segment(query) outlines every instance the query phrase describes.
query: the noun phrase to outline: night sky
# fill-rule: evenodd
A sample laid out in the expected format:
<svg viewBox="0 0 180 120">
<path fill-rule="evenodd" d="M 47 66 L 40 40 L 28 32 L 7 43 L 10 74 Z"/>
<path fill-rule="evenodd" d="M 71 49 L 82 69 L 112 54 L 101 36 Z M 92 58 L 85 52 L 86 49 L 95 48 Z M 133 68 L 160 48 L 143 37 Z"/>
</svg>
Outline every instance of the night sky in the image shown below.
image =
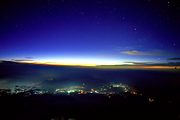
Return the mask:
<svg viewBox="0 0 180 120">
<path fill-rule="evenodd" d="M 138 62 L 148 62 L 161 63 L 168 62 L 168 60 L 179 60 L 180 47 L 180 2 L 177 0 L 0 0 L 0 60 L 8 60 L 32 62 L 49 62 L 60 64 L 96 65 L 103 64 L 103 65 L 110 64 L 120 64 Z"/>
</svg>

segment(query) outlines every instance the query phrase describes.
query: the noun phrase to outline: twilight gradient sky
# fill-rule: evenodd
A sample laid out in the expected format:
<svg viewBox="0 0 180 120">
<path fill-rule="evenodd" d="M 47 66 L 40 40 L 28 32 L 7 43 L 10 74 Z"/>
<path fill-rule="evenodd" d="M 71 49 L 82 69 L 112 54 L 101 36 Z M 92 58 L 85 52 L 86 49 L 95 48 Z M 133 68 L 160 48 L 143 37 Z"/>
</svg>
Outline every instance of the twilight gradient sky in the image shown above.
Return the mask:
<svg viewBox="0 0 180 120">
<path fill-rule="evenodd" d="M 167 62 L 167 58 L 179 58 L 180 48 L 180 2 L 177 0 L 0 0 L 0 59 L 7 60 L 32 60 L 35 62 L 48 62 L 66 64 L 117 64 L 135 62 Z"/>
</svg>

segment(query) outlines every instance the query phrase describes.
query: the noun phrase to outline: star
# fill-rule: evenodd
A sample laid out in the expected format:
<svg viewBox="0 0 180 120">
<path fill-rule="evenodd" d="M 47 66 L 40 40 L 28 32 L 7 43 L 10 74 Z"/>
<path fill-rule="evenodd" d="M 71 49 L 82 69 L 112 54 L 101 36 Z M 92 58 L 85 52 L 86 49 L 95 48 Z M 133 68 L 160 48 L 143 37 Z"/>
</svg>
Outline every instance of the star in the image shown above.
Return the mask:
<svg viewBox="0 0 180 120">
<path fill-rule="evenodd" d="M 85 12 L 84 11 L 80 11 L 80 15 L 85 15 Z"/>
<path fill-rule="evenodd" d="M 167 3 L 169 8 L 171 4 L 169 0 Z"/>
<path fill-rule="evenodd" d="M 100 21 L 98 21 L 95 23 L 99 25 L 100 23 Z"/>
<path fill-rule="evenodd" d="M 122 19 L 123 20 L 127 19 L 123 16 Z"/>
<path fill-rule="evenodd" d="M 99 18 L 96 14 L 95 18 L 98 19 Z"/>
<path fill-rule="evenodd" d="M 17 24 L 14 26 L 17 28 L 20 26 Z"/>
<path fill-rule="evenodd" d="M 176 46 L 176 43 L 173 43 L 173 46 Z"/>
</svg>

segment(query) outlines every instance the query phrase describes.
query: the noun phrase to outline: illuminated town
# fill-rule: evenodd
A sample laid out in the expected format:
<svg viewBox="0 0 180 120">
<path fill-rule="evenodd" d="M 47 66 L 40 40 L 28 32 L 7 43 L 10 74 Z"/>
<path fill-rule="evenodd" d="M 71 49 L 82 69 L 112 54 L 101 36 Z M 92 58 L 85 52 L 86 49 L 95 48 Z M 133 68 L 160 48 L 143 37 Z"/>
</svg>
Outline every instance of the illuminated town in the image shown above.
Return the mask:
<svg viewBox="0 0 180 120">
<path fill-rule="evenodd" d="M 141 93 L 137 90 L 136 89 L 131 87 L 126 84 L 118 83 L 110 83 L 96 88 L 92 88 L 88 89 L 84 86 L 86 85 L 72 86 L 65 86 L 60 88 L 56 88 L 53 92 L 51 89 L 51 91 L 44 89 L 40 89 L 35 87 L 23 86 L 17 86 L 17 85 L 12 89 L 0 89 L 0 96 L 5 95 L 25 95 L 23 96 L 40 95 L 48 94 L 57 95 L 67 95 L 90 94 L 109 95 L 107 96 L 114 95 L 123 95 L 124 93 L 128 93 L 134 95 L 141 95 Z"/>
</svg>

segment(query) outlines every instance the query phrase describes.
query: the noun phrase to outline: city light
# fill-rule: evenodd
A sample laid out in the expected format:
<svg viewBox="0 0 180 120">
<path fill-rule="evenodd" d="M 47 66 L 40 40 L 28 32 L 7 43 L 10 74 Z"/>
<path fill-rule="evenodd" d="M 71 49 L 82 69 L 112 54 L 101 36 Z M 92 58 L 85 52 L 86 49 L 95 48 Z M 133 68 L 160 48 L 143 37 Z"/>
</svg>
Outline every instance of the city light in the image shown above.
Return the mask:
<svg viewBox="0 0 180 120">
<path fill-rule="evenodd" d="M 133 95 L 140 95 L 140 94 L 137 89 L 132 88 L 129 86 L 125 84 L 119 83 L 107 83 L 109 84 L 105 84 L 105 85 L 93 88 L 89 88 L 89 89 L 84 86 L 84 84 L 77 86 L 66 86 L 58 88 L 55 89 L 54 92 L 50 92 L 49 90 L 41 89 L 35 88 L 37 87 L 23 86 L 15 86 L 15 87 L 12 91 L 11 89 L 3 90 L 5 89 L 0 90 L 0 94 L 6 94 L 4 93 L 11 94 L 23 94 L 27 96 L 30 95 L 40 95 L 47 94 L 62 95 L 68 95 L 85 94 L 97 94 L 106 95 L 110 95 L 114 94 L 121 95 L 124 93 L 128 93 L 127 92 Z"/>
</svg>

